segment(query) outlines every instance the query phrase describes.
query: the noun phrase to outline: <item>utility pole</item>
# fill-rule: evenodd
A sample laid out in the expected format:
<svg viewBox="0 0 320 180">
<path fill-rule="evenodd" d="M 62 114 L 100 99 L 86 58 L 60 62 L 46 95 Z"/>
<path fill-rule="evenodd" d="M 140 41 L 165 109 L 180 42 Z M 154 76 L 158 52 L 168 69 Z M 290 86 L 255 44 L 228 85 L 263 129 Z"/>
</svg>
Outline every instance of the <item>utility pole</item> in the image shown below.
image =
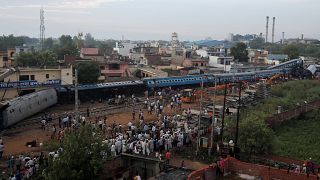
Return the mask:
<svg viewBox="0 0 320 180">
<path fill-rule="evenodd" d="M 202 114 L 201 111 L 202 113 L 202 109 L 203 93 L 203 85 L 204 81 L 203 80 L 204 76 L 202 76 L 201 92 L 200 103 L 200 109 L 198 123 L 198 128 L 197 141 L 197 145 L 196 154 L 197 156 L 199 152 L 199 148 L 200 134 L 201 118 Z"/>
<path fill-rule="evenodd" d="M 225 84 L 224 95 L 223 110 L 222 119 L 221 134 L 221 145 L 223 143 L 223 139 L 224 125 L 225 112 L 226 102 L 227 87 L 227 84 Z"/>
<path fill-rule="evenodd" d="M 79 109 L 78 105 L 79 107 L 78 98 L 78 72 L 76 68 L 75 69 L 75 117 L 77 121 L 79 117 Z"/>
<path fill-rule="evenodd" d="M 216 94 L 217 82 L 215 77 L 215 88 L 214 93 L 213 108 L 211 128 L 211 135 L 210 140 L 211 142 L 210 147 L 208 153 L 210 155 L 211 155 L 213 147 L 213 144 L 214 130 L 215 114 L 215 110 L 216 98 Z"/>
<path fill-rule="evenodd" d="M 238 102 L 237 113 L 237 117 L 236 130 L 235 143 L 235 147 L 237 147 L 238 137 L 239 122 L 240 118 L 240 114 L 241 98 L 241 82 L 239 82 L 239 91 Z"/>
</svg>

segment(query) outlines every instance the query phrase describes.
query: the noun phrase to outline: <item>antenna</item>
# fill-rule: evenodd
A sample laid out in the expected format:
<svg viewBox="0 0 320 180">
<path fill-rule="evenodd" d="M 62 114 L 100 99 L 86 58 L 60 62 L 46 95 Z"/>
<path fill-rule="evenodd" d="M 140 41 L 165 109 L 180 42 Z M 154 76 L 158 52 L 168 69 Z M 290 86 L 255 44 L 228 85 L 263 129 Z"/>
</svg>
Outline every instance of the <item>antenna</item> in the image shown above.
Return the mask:
<svg viewBox="0 0 320 180">
<path fill-rule="evenodd" d="M 268 40 L 268 30 L 269 20 L 269 16 L 267 16 L 266 19 L 266 37 L 265 41 L 267 44 Z"/>
<path fill-rule="evenodd" d="M 275 24 L 275 17 L 273 17 L 273 21 L 272 32 L 272 43 L 274 43 L 274 38 Z"/>
<path fill-rule="evenodd" d="M 44 11 L 42 7 L 40 10 L 40 36 L 39 40 L 40 44 L 40 49 L 43 50 L 43 48 L 45 37 L 45 32 L 44 17 Z"/>
</svg>

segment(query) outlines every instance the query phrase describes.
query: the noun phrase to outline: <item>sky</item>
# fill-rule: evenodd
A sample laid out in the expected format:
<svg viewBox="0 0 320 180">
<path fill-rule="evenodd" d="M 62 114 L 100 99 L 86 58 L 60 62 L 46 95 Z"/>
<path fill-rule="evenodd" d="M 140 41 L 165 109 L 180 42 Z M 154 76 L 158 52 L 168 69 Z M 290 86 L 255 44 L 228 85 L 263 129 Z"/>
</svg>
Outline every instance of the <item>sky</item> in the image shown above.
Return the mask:
<svg viewBox="0 0 320 180">
<path fill-rule="evenodd" d="M 302 33 L 307 38 L 315 38 L 320 39 L 320 10 L 320 0 L 0 0 L 0 34 L 26 35 L 32 37 L 39 37 L 40 12 L 40 8 L 43 7 L 45 14 L 45 37 L 58 37 L 64 34 L 76 35 L 80 32 L 86 33 L 90 33 L 97 39 L 119 39 L 123 38 L 131 40 L 170 40 L 171 32 L 177 32 L 180 40 L 197 40 L 204 39 L 208 37 L 219 40 L 227 39 L 229 33 L 240 34 L 258 34 L 261 32 L 265 35 L 266 16 L 270 16 L 269 29 L 269 40 L 271 40 L 272 17 L 276 17 L 275 34 L 275 39 L 279 41 L 284 31 L 287 38 L 295 38 L 300 37 Z"/>
</svg>

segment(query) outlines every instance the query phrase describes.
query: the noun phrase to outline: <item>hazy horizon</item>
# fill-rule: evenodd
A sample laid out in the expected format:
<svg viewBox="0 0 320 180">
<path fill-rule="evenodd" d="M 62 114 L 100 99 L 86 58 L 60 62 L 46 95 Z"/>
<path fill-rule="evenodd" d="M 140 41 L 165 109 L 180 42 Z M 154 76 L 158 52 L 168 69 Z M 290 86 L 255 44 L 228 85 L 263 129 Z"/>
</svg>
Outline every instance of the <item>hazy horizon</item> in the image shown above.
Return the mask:
<svg viewBox="0 0 320 180">
<path fill-rule="evenodd" d="M 132 40 L 170 40 L 170 36 L 172 32 L 177 32 L 180 40 L 200 40 L 209 37 L 218 40 L 223 40 L 227 38 L 229 33 L 240 34 L 257 34 L 261 33 L 265 34 L 266 16 L 270 16 L 269 25 L 269 41 L 271 41 L 272 23 L 272 17 L 276 17 L 275 35 L 275 39 L 279 40 L 283 31 L 285 32 L 287 38 L 295 38 L 300 37 L 303 33 L 305 38 L 320 38 L 320 25 L 317 20 L 320 15 L 318 9 L 320 6 L 320 1 L 314 0 L 230 0 L 223 1 L 211 0 L 89 0 L 57 0 L 53 2 L 48 0 L 28 0 L 28 3 L 22 0 L 13 0 L 2 2 L 0 17 L 2 23 L 0 24 L 1 34 L 13 34 L 17 36 L 24 35 L 39 38 L 40 8 L 43 7 L 45 12 L 45 36 L 57 38 L 63 34 L 75 35 L 79 32 L 90 33 L 97 39 L 121 39 L 123 35 L 125 39 Z"/>
</svg>

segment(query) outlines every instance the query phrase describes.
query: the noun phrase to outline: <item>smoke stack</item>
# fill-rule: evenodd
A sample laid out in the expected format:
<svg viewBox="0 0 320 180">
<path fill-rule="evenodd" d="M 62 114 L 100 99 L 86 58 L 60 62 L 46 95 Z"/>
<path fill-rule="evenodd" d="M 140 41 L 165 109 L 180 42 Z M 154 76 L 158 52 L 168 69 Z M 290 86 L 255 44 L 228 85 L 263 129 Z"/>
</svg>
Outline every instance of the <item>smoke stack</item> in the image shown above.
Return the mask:
<svg viewBox="0 0 320 180">
<path fill-rule="evenodd" d="M 265 41 L 268 42 L 268 30 L 269 20 L 269 16 L 267 16 L 266 19 L 266 37 Z"/>
<path fill-rule="evenodd" d="M 274 43 L 274 37 L 275 23 L 275 17 L 273 17 L 273 21 L 272 32 L 272 43 Z"/>
<path fill-rule="evenodd" d="M 285 32 L 282 32 L 282 44 L 284 44 L 284 40 Z"/>
<path fill-rule="evenodd" d="M 304 34 L 302 34 L 301 37 L 302 41 L 304 38 Z"/>
</svg>

